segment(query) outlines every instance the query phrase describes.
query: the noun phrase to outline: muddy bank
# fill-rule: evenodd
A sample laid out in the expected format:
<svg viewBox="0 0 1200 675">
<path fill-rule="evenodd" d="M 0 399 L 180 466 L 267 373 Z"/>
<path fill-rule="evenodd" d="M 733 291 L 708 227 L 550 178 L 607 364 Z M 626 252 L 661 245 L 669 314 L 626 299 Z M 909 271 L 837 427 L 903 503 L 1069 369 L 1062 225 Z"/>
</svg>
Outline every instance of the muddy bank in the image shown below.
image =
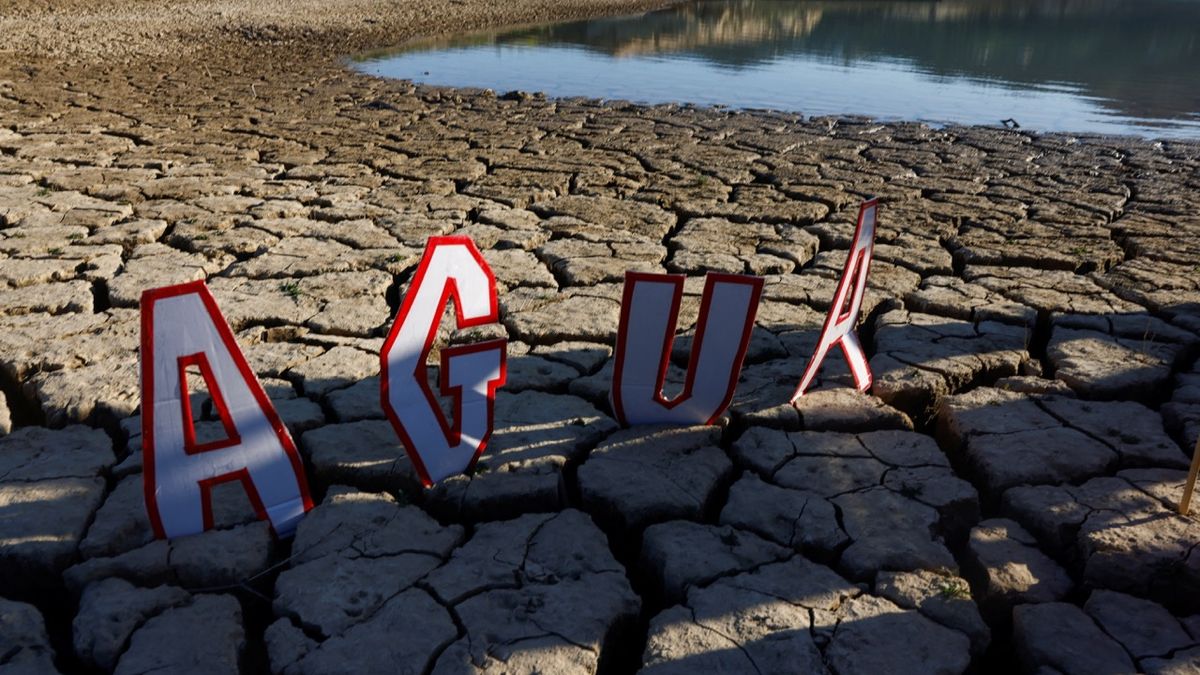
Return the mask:
<svg viewBox="0 0 1200 675">
<path fill-rule="evenodd" d="M 65 2 L 6 0 L 0 3 L 0 29 L 6 37 L 0 53 L 24 56 L 46 55 L 75 61 L 111 61 L 142 57 L 164 59 L 193 58 L 208 51 L 245 51 L 250 54 L 268 47 L 284 47 L 290 55 L 322 60 L 364 49 L 396 45 L 415 37 L 427 37 L 481 28 L 643 11 L 672 4 L 670 0 L 527 0 L 499 3 L 478 0 L 422 0 L 418 2 L 386 2 L 379 0 L 349 0 L 332 3 L 315 0 L 249 2 L 245 0 L 160 1 L 152 0 L 69 0 Z"/>
</svg>

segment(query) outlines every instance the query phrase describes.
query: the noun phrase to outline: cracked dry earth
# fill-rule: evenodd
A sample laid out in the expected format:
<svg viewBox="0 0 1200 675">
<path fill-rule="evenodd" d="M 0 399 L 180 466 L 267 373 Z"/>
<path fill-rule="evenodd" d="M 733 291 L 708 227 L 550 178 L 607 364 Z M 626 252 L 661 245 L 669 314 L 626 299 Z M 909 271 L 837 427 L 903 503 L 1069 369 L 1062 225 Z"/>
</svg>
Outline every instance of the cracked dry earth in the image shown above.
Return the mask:
<svg viewBox="0 0 1200 675">
<path fill-rule="evenodd" d="M 1200 517 L 1174 513 L 1200 420 L 1200 146 L 752 113 L 436 89 L 359 77 L 328 63 L 272 80 L 217 61 L 135 70 L 6 67 L 0 82 L 0 465 L 0 672 L 545 673 L 720 673 L 1200 672 Z M 137 377 L 138 298 L 143 289 L 205 278 L 300 448 L 318 503 L 291 540 L 275 540 L 238 490 L 218 492 L 215 531 L 155 542 L 143 508 Z M 510 377 L 497 398 L 494 437 L 476 472 L 424 491 L 379 406 L 377 352 L 428 235 L 470 234 L 498 275 L 502 323 L 461 333 L 446 321 L 439 345 L 508 336 Z M 619 429 L 606 403 L 623 274 L 627 269 L 691 274 L 669 380 L 679 388 L 705 270 L 764 274 L 767 285 L 736 399 L 719 427 Z M 881 197 L 880 229 L 861 329 L 877 382 L 868 394 L 857 394 L 837 353 L 796 409 L 786 404 L 809 356 L 848 248 L 857 206 L 866 195 Z M 221 435 L 203 390 L 193 392 L 199 436 Z"/>
</svg>

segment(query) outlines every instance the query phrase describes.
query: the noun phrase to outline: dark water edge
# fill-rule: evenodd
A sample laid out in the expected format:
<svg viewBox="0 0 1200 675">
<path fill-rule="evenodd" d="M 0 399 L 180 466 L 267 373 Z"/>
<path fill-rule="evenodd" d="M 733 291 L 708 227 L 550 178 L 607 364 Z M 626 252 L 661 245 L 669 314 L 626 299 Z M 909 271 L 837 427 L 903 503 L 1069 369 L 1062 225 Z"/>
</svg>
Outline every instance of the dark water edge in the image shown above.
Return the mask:
<svg viewBox="0 0 1200 675">
<path fill-rule="evenodd" d="M 808 115 L 860 114 L 883 120 L 916 120 L 939 124 L 997 124 L 1010 117 L 1027 130 L 1200 139 L 1200 0 L 1061 0 L 913 2 L 812 2 L 789 0 L 704 0 L 646 14 L 494 31 L 406 45 L 402 50 L 364 55 L 355 60 L 355 67 L 367 73 L 437 85 L 546 92 L 550 96 L 622 99 L 651 104 L 673 102 L 793 111 Z"/>
</svg>

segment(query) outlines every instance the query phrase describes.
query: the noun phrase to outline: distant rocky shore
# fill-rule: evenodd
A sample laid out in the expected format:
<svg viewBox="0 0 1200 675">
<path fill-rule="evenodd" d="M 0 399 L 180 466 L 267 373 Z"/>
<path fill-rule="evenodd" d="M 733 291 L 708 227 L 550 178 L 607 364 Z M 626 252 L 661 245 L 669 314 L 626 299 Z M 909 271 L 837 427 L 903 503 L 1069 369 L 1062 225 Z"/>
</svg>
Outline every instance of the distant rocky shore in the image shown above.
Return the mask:
<svg viewBox="0 0 1200 675">
<path fill-rule="evenodd" d="M 653 2 L 417 2 L 33 3 L 0 0 L 0 143 L 0 672 L 182 672 L 200 663 L 217 672 L 414 672 L 727 673 L 1193 672 L 1200 668 L 1200 519 L 1174 513 L 1200 419 L 1200 143 L 1038 135 L 1006 130 L 577 100 L 427 87 L 350 73 L 335 57 L 427 33 L 650 7 Z M 217 492 L 217 529 L 195 537 L 155 542 L 143 507 L 138 378 L 138 299 L 143 289 L 205 278 L 302 453 L 318 505 L 291 541 L 277 541 L 237 490 Z M 494 438 L 475 472 L 424 491 L 379 406 L 378 348 L 429 235 L 471 235 L 498 277 L 501 323 L 478 330 L 440 332 L 438 345 L 508 336 L 508 383 L 497 396 Z M 767 280 L 746 365 L 729 416 L 717 428 L 619 428 L 606 401 L 625 270 L 690 274 L 669 381 L 681 382 L 704 271 L 762 274 Z M 787 406 L 831 300 L 861 199 L 881 198 L 878 240 L 861 330 L 877 383 L 868 395 L 855 392 L 836 354 L 798 407 Z M 202 438 L 224 433 L 202 391 L 193 406 Z"/>
</svg>

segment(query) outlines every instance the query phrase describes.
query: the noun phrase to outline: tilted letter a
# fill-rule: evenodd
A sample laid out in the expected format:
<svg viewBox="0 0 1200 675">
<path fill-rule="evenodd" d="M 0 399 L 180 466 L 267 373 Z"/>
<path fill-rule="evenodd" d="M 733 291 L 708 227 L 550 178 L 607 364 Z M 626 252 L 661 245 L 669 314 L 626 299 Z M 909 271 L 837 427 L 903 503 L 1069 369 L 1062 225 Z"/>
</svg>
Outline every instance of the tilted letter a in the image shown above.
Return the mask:
<svg viewBox="0 0 1200 675">
<path fill-rule="evenodd" d="M 858 390 L 863 392 L 871 386 L 872 375 L 855 329 L 862 302 L 872 257 L 875 231 L 877 202 L 872 198 L 861 205 L 852 246 L 813 355 L 810 360 L 800 383 L 791 400 L 792 404 L 803 395 L 816 375 L 830 348 L 840 344 Z"/>
<path fill-rule="evenodd" d="M 141 348 L 144 479 L 146 506 L 156 537 L 174 537 L 198 533 L 213 527 L 211 491 L 216 484 L 241 481 L 260 519 L 268 519 L 278 535 L 289 534 L 303 515 L 312 508 L 301 461 L 292 440 L 237 345 L 204 281 L 195 282 L 145 291 L 141 300 Z M 225 439 L 202 444 L 196 442 L 187 387 L 187 368 L 199 368 L 226 433 Z"/>
</svg>

